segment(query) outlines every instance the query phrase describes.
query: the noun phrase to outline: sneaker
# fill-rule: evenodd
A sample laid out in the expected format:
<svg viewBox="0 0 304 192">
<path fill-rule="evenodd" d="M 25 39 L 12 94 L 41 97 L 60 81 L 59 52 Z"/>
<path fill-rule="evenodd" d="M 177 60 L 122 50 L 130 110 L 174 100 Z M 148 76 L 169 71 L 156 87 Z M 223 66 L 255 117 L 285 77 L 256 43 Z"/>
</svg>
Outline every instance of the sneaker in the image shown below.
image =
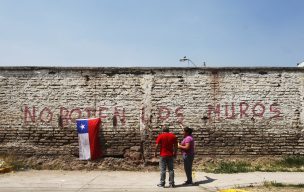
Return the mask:
<svg viewBox="0 0 304 192">
<path fill-rule="evenodd" d="M 175 184 L 171 184 L 170 183 L 169 188 L 175 188 Z"/>
<path fill-rule="evenodd" d="M 156 185 L 159 187 L 165 187 L 165 184 L 160 184 L 162 183 Z"/>
</svg>

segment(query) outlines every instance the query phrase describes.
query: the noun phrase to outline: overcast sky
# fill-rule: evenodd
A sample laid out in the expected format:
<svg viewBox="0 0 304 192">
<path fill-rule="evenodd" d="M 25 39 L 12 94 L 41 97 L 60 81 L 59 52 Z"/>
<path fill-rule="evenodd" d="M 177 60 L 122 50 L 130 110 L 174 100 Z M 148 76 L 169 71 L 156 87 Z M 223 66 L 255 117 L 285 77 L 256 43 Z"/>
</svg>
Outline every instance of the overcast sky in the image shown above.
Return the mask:
<svg viewBox="0 0 304 192">
<path fill-rule="evenodd" d="M 187 55 L 197 66 L 202 66 L 204 61 L 210 67 L 252 67 L 256 66 L 279 67 L 295 67 L 297 63 L 304 60 L 304 0 L 0 0 L 0 66 L 68 66 L 117 67 L 188 67 L 189 63 L 178 60 Z"/>
</svg>

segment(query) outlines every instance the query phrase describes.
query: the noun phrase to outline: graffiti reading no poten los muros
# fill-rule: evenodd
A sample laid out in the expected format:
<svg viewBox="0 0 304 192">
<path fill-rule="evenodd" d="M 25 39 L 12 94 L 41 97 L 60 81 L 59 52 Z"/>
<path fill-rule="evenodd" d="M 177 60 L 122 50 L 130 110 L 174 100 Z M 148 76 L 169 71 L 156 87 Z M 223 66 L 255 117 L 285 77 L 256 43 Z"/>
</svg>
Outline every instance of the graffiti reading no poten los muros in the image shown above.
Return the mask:
<svg viewBox="0 0 304 192">
<path fill-rule="evenodd" d="M 101 106 L 96 108 L 90 107 L 81 108 L 79 107 L 70 109 L 67 107 L 61 107 L 54 109 L 50 107 L 41 107 L 25 105 L 23 109 L 23 117 L 24 124 L 35 123 L 39 122 L 44 123 L 50 123 L 57 120 L 61 121 L 63 125 L 74 123 L 76 119 L 81 118 L 98 117 L 105 121 L 113 121 L 113 125 L 120 124 L 124 126 L 128 120 L 127 117 L 131 115 L 140 116 L 140 121 L 144 124 L 152 121 L 150 118 L 155 118 L 157 122 L 161 123 L 169 121 L 176 121 L 177 123 L 184 124 L 187 115 L 191 115 L 191 109 L 182 106 L 172 107 L 160 106 L 152 108 L 149 114 L 145 108 L 140 108 L 136 114 L 133 109 L 130 113 L 127 107 L 109 107 Z M 249 118 L 263 118 L 281 120 L 283 115 L 281 111 L 281 106 L 276 102 L 268 104 L 260 102 L 244 102 L 236 103 L 232 102 L 223 104 L 219 103 L 208 105 L 194 111 L 200 111 L 201 119 L 207 119 L 207 122 L 211 122 L 214 120 L 232 120 Z"/>
</svg>

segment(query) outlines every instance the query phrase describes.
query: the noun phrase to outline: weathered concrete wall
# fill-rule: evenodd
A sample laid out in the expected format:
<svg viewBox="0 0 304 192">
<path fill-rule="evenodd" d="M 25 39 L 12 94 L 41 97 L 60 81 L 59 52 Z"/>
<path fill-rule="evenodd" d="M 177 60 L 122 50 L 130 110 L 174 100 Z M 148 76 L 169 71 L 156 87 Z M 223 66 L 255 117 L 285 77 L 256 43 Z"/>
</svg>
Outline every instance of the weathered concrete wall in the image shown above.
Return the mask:
<svg viewBox="0 0 304 192">
<path fill-rule="evenodd" d="M 127 155 L 130 148 L 138 153 L 134 155 L 137 159 L 143 152 L 146 159 L 151 157 L 155 139 L 162 126 L 167 125 L 183 139 L 179 133 L 184 125 L 195 128 L 194 135 L 196 142 L 196 150 L 199 155 L 273 155 L 304 154 L 304 129 L 303 125 L 304 113 L 303 109 L 304 101 L 304 70 L 297 68 L 225 68 L 218 69 L 210 68 L 202 69 L 194 68 L 190 69 L 180 68 L 58 68 L 18 67 L 14 68 L 2 67 L 0 71 L 0 153 L 67 155 L 78 155 L 78 142 L 75 124 L 75 118 L 100 117 L 102 121 L 100 136 L 103 149 L 105 154 L 111 156 L 120 156 Z"/>
</svg>

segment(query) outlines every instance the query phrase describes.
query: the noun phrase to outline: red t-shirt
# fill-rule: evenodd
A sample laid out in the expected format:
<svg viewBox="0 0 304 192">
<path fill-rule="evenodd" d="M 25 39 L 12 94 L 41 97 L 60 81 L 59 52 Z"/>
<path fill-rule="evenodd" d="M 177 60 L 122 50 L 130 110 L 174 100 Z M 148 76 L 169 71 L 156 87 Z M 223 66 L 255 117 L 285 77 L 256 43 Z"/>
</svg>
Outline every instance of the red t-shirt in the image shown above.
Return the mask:
<svg viewBox="0 0 304 192">
<path fill-rule="evenodd" d="M 175 135 L 172 133 L 162 133 L 160 134 L 159 134 L 156 140 L 156 144 L 159 144 L 160 146 L 160 156 L 164 157 L 169 156 L 173 156 L 174 145 L 177 143 L 177 139 Z"/>
</svg>

